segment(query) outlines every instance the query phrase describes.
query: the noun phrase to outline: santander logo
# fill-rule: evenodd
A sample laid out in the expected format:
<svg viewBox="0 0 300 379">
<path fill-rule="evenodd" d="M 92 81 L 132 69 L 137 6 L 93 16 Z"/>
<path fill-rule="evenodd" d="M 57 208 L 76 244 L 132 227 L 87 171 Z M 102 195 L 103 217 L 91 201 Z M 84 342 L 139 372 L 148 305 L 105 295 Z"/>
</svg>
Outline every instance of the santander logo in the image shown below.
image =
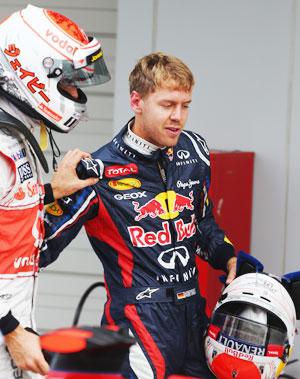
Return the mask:
<svg viewBox="0 0 300 379">
<path fill-rule="evenodd" d="M 71 46 L 68 40 L 60 39 L 60 37 L 52 32 L 51 30 L 47 29 L 46 32 L 46 36 L 48 40 L 50 39 L 51 41 L 69 54 L 73 55 L 75 53 L 76 47 Z"/>
<path fill-rule="evenodd" d="M 132 164 L 125 165 L 121 165 L 111 166 L 105 168 L 105 176 L 108 178 L 112 178 L 120 176 L 125 176 L 134 174 L 138 174 L 138 169 L 137 165 L 132 163 Z"/>
</svg>

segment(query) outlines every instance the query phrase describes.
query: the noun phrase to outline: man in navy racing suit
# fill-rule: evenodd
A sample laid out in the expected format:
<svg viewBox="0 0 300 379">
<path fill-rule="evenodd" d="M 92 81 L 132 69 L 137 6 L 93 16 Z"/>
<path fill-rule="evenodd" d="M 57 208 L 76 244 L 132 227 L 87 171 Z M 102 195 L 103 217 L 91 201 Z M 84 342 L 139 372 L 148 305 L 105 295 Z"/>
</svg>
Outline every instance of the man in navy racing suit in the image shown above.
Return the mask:
<svg viewBox="0 0 300 379">
<path fill-rule="evenodd" d="M 228 284 L 235 277 L 236 261 L 233 247 L 214 219 L 208 193 L 210 182 L 210 169 L 209 152 L 204 139 L 196 133 L 183 130 L 187 117 L 194 80 L 190 69 L 180 59 L 160 53 L 153 53 L 141 59 L 129 76 L 131 107 L 135 115 L 113 140 L 93 154 L 93 158 L 102 160 L 105 167 L 103 179 L 95 185 L 84 189 L 47 207 L 45 221 L 46 237 L 40 263 L 45 266 L 51 263 L 84 226 L 92 247 L 103 265 L 107 294 L 107 298 L 102 323 L 126 327 L 138 342 L 130 351 L 123 375 L 128 378 L 163 379 L 172 374 L 182 374 L 209 378 L 213 378 L 206 364 L 203 349 L 203 335 L 207 322 L 204 310 L 204 302 L 199 293 L 197 268 L 194 260 L 197 254 L 207 259 L 214 268 L 223 270 L 228 273 L 227 280 Z"/>
</svg>

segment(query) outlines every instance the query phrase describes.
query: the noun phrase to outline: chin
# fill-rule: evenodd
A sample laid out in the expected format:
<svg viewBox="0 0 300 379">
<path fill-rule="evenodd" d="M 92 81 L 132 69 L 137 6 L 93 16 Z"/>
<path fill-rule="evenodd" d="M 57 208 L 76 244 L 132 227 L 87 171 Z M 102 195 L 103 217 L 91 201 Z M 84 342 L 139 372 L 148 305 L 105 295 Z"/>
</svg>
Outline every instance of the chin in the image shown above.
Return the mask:
<svg viewBox="0 0 300 379">
<path fill-rule="evenodd" d="M 166 140 L 166 142 L 164 146 L 173 147 L 175 147 L 177 144 L 179 139 L 179 135 L 176 139 L 172 139 L 174 138 Z"/>
</svg>

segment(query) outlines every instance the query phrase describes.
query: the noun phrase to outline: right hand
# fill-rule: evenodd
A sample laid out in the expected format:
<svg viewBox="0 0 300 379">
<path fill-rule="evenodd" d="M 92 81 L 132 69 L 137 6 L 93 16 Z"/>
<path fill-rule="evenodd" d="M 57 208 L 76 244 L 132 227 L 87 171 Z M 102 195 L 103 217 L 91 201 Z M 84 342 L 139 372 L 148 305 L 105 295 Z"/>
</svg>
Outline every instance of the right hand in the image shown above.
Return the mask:
<svg viewBox="0 0 300 379">
<path fill-rule="evenodd" d="M 39 336 L 31 332 L 26 331 L 23 327 L 19 325 L 15 330 L 8 334 L 4 336 L 5 343 L 13 360 L 17 367 L 23 370 L 31 371 L 42 375 L 46 375 L 49 370 L 49 366 L 44 357 L 41 349 Z"/>
</svg>

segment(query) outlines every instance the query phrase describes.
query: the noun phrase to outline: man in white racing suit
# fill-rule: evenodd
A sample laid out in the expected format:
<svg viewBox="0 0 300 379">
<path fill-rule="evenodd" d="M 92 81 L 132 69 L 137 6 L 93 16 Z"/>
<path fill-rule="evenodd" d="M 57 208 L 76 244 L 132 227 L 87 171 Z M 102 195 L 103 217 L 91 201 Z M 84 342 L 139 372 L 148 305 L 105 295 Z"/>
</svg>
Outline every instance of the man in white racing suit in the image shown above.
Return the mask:
<svg viewBox="0 0 300 379">
<path fill-rule="evenodd" d="M 0 331 L 5 341 L 0 347 L 0 379 L 27 378 L 37 378 L 47 373 L 48 365 L 43 356 L 38 336 L 35 332 L 34 303 L 40 247 L 44 236 L 43 219 L 43 202 L 50 202 L 61 195 L 48 184 L 48 198 L 44 200 L 45 194 L 39 162 L 47 173 L 47 162 L 32 132 L 37 127 L 48 133 L 52 141 L 51 129 L 66 133 L 73 129 L 85 115 L 87 98 L 79 87 L 100 84 L 110 79 L 104 60 L 100 42 L 96 39 L 88 36 L 73 22 L 66 17 L 56 12 L 28 5 L 27 7 L 13 14 L 0 25 L 0 168 L 1 175 L 0 186 Z M 68 181 L 70 193 L 87 185 L 95 184 L 97 180 L 93 178 L 82 181 L 74 179 L 76 163 L 88 154 L 75 150 L 68 153 L 63 161 L 73 162 L 73 171 L 68 169 L 65 174 L 70 176 Z"/>
</svg>

